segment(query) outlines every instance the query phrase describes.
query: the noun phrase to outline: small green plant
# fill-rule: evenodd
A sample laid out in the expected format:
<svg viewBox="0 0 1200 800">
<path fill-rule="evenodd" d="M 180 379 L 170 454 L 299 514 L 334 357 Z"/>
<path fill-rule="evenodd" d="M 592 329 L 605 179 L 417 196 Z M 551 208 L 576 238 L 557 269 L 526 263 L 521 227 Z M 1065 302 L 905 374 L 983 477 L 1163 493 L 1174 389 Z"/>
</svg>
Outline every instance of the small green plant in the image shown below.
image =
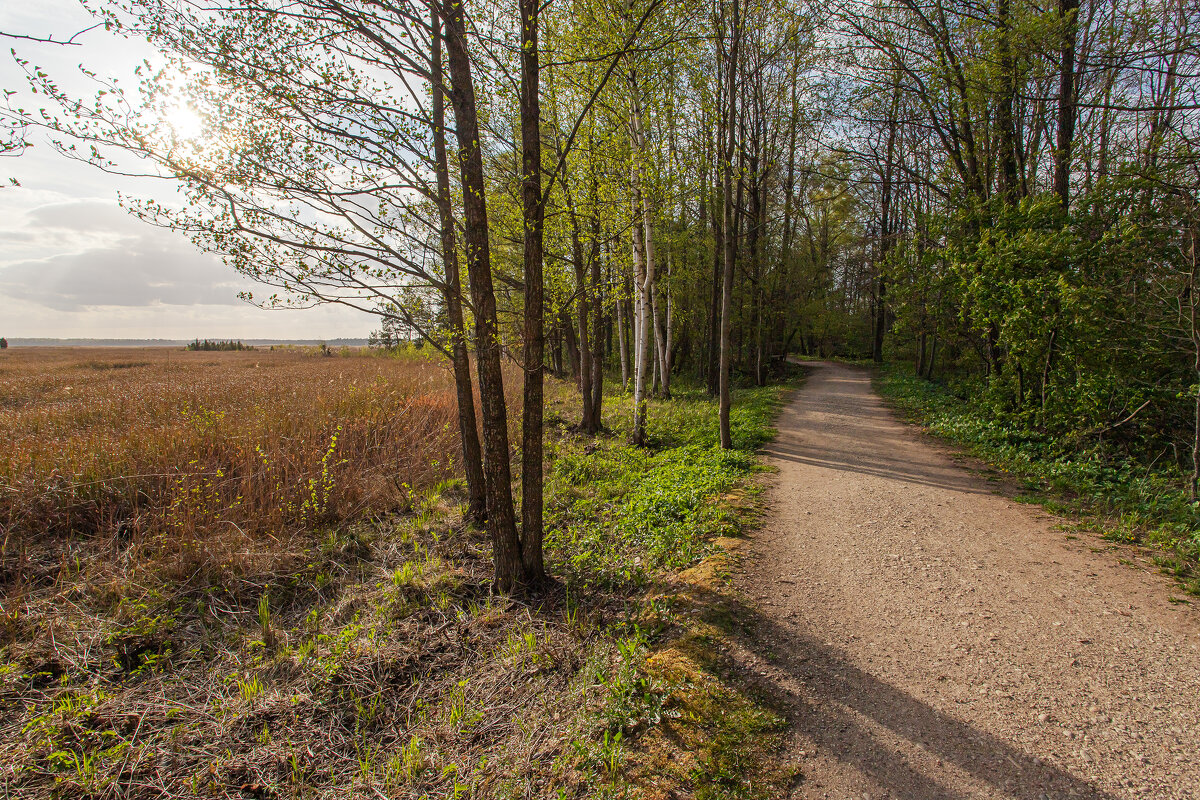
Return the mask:
<svg viewBox="0 0 1200 800">
<path fill-rule="evenodd" d="M 369 744 L 360 744 L 357 740 L 355 744 L 358 767 L 358 772 L 359 780 L 365 785 L 371 785 L 374 781 L 376 770 L 376 762 L 377 748 L 373 747 Z"/>
<path fill-rule="evenodd" d="M 300 518 L 305 522 L 323 519 L 329 511 L 329 501 L 335 487 L 334 468 L 344 462 L 336 462 L 333 458 L 343 426 L 338 425 L 331 436 L 329 443 L 321 458 L 319 474 L 308 479 L 304 500 L 300 507 Z"/>
<path fill-rule="evenodd" d="M 47 762 L 54 771 L 70 773 L 77 783 L 77 788 L 89 791 L 93 791 L 98 788 L 99 768 L 99 762 L 100 758 L 98 754 L 70 749 L 52 751 L 47 757 Z"/>
<path fill-rule="evenodd" d="M 251 703 L 266 691 L 266 685 L 258 675 L 253 675 L 242 679 L 240 678 L 236 680 L 236 684 L 240 698 L 246 703 Z"/>
<path fill-rule="evenodd" d="M 271 624 L 271 615 L 269 597 L 269 586 L 265 586 L 257 605 L 257 614 L 263 645 L 270 651 L 275 651 L 279 646 L 278 638 Z"/>
<path fill-rule="evenodd" d="M 419 587 L 424 576 L 424 568 L 421 562 L 407 561 L 393 572 L 391 577 L 392 583 L 397 589 L 407 589 Z"/>
<path fill-rule="evenodd" d="M 622 762 L 623 752 L 622 746 L 623 732 L 618 730 L 614 734 L 606 730 L 603 735 L 601 746 L 601 764 L 610 777 L 615 777 L 618 773 Z"/>
<path fill-rule="evenodd" d="M 413 734 L 404 748 L 401 755 L 401 761 L 402 773 L 406 781 L 410 783 L 423 773 L 426 767 L 426 758 L 422 740 Z"/>
<path fill-rule="evenodd" d="M 356 732 L 360 734 L 374 725 L 383 709 L 383 699 L 381 693 L 376 693 L 367 701 L 356 695 L 353 699 L 356 711 L 355 722 Z"/>
</svg>

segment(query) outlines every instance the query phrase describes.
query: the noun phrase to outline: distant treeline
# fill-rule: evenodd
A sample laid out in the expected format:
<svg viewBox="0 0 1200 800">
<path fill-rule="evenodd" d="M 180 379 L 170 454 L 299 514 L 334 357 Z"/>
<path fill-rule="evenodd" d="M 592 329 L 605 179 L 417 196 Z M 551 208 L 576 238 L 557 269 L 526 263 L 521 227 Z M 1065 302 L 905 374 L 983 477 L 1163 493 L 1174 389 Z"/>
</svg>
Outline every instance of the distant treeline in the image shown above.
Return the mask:
<svg viewBox="0 0 1200 800">
<path fill-rule="evenodd" d="M 207 339 L 203 340 L 197 339 L 186 345 L 186 350 L 191 351 L 233 351 L 254 350 L 253 346 L 243 344 L 241 341 L 211 341 Z"/>
</svg>

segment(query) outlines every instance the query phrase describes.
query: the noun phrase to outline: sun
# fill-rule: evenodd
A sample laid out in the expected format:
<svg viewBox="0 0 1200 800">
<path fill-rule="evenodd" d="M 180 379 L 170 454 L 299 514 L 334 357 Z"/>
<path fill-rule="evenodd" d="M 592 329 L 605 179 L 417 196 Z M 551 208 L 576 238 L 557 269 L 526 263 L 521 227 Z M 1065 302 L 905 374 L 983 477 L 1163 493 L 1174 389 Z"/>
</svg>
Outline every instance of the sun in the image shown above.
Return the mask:
<svg viewBox="0 0 1200 800">
<path fill-rule="evenodd" d="M 202 135 L 205 129 L 204 119 L 192 107 L 185 103 L 177 103 L 166 108 L 163 118 L 176 140 L 187 141 L 196 140 Z"/>
</svg>

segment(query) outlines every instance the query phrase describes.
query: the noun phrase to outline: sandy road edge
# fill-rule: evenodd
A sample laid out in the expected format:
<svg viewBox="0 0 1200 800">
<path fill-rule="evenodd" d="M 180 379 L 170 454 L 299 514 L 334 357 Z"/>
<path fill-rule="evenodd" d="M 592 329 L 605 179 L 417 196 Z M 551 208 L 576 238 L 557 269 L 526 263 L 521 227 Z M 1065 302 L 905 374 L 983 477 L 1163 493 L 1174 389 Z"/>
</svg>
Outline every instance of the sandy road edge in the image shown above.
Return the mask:
<svg viewBox="0 0 1200 800">
<path fill-rule="evenodd" d="M 1068 540 L 1082 540 L 1095 553 L 1108 552 L 1116 563 L 1161 579 L 1168 602 L 1197 605 L 1200 601 L 1179 595 L 1200 598 L 1200 591 L 1194 591 L 1185 584 L 1186 577 L 1177 577 L 1162 561 L 1174 558 L 1168 550 L 1123 538 L 1111 538 L 1120 525 L 1115 517 L 1071 507 L 1075 499 L 1047 487 L 1031 488 L 977 447 L 934 431 L 928 423 L 928 415 L 919 409 L 905 407 L 881 388 L 884 375 L 880 365 L 869 363 L 853 363 L 869 372 L 871 389 L 894 419 L 901 423 L 910 439 L 934 450 L 991 487 L 994 494 L 1014 502 L 1038 507 L 1050 517 Z"/>
</svg>

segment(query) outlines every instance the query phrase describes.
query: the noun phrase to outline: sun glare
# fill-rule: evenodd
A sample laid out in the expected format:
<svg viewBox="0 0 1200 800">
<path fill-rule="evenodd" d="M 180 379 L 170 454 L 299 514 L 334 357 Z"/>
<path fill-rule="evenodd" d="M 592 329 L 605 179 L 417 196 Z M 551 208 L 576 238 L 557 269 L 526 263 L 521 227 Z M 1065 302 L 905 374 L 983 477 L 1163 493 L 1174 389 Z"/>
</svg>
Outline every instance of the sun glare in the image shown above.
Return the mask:
<svg viewBox="0 0 1200 800">
<path fill-rule="evenodd" d="M 204 132 L 204 122 L 201 116 L 188 105 L 180 103 L 167 109 L 164 119 L 177 139 L 184 140 L 192 140 L 197 138 Z"/>
</svg>

